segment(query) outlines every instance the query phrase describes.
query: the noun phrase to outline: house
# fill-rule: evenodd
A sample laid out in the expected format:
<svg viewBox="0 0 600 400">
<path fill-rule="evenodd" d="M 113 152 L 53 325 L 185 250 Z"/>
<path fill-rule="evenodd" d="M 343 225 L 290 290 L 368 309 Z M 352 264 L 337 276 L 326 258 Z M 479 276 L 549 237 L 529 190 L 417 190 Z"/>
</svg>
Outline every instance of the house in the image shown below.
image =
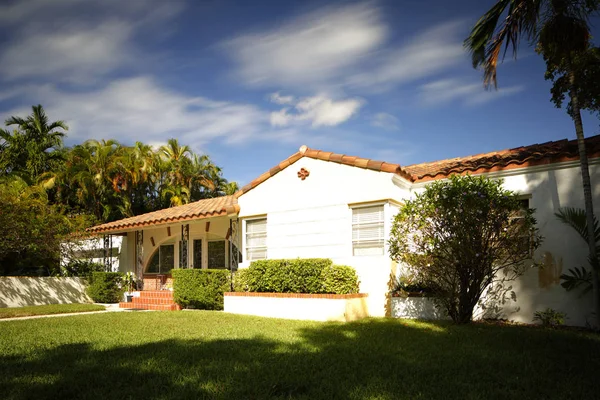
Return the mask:
<svg viewBox="0 0 600 400">
<path fill-rule="evenodd" d="M 65 242 L 61 243 L 61 251 L 60 264 L 62 268 L 73 262 L 89 262 L 104 265 L 106 271 L 116 272 L 120 270 L 121 257 L 127 254 L 126 246 L 128 242 L 123 240 L 123 236 L 115 235 L 106 235 L 103 237 L 79 238 L 73 238 Z"/>
<path fill-rule="evenodd" d="M 374 316 L 385 316 L 388 298 L 390 274 L 398 274 L 401 268 L 388 257 L 387 241 L 392 220 L 404 200 L 412 198 L 432 181 L 444 179 L 453 174 L 472 174 L 504 179 L 505 188 L 518 192 L 535 210 L 539 229 L 546 240 L 534 255 L 544 262 L 544 268 L 531 270 L 513 285 L 517 301 L 503 306 L 504 317 L 530 323 L 535 311 L 550 307 L 567 313 L 569 324 L 583 325 L 591 312 L 591 300 L 565 291 L 560 285 L 560 274 L 570 268 L 586 264 L 587 247 L 577 234 L 553 216 L 559 207 L 584 207 L 576 140 L 562 140 L 471 156 L 407 166 L 301 147 L 299 151 L 258 177 L 233 195 L 199 201 L 96 226 L 90 232 L 103 235 L 122 235 L 127 245 L 121 256 L 120 269 L 133 271 L 144 280 L 144 289 L 155 289 L 167 283 L 172 268 L 245 268 L 254 260 L 262 259 L 324 257 L 333 259 L 335 263 L 353 266 L 357 270 L 361 283 L 361 292 L 368 293 L 369 313 Z M 586 139 L 596 209 L 600 209 L 600 135 Z"/>
</svg>

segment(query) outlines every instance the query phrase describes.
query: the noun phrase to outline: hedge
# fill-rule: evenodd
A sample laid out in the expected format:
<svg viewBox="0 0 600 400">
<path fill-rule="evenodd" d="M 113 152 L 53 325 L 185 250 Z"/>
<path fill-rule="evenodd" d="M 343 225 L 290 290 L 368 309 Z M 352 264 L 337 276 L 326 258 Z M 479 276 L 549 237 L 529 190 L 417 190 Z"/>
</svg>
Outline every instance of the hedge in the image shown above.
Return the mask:
<svg viewBox="0 0 600 400">
<path fill-rule="evenodd" d="M 122 287 L 122 281 L 124 274 L 119 272 L 92 272 L 90 283 L 87 292 L 94 302 L 101 303 L 118 303 L 122 298 L 124 291 Z"/>
<path fill-rule="evenodd" d="M 190 308 L 210 310 L 222 310 L 224 305 L 223 297 L 223 293 L 230 290 L 230 270 L 192 269 L 172 269 L 174 301 L 183 308 Z"/>
<path fill-rule="evenodd" d="M 238 271 L 234 277 L 233 287 L 237 291 L 281 293 L 329 293 L 338 294 L 357 293 L 359 285 L 358 278 L 353 268 L 346 266 L 334 266 L 330 259 L 315 258 L 313 259 L 295 259 L 261 260 L 252 262 L 248 268 Z"/>
<path fill-rule="evenodd" d="M 322 282 L 322 293 L 339 294 L 353 294 L 359 292 L 359 284 L 358 275 L 353 267 L 341 265 L 333 265 L 324 269 L 321 276 Z"/>
</svg>

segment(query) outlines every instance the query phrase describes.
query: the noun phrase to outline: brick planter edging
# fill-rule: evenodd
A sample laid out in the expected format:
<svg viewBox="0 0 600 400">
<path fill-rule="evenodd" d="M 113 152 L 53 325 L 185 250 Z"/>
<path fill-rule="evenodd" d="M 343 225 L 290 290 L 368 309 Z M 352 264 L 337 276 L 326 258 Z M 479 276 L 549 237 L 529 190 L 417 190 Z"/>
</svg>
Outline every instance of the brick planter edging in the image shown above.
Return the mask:
<svg viewBox="0 0 600 400">
<path fill-rule="evenodd" d="M 258 297 L 281 298 L 292 298 L 325 299 L 346 299 L 363 298 L 368 297 L 368 293 L 346 294 L 314 294 L 292 293 L 278 293 L 256 292 L 225 292 L 224 295 L 226 296 L 249 297 Z"/>
</svg>

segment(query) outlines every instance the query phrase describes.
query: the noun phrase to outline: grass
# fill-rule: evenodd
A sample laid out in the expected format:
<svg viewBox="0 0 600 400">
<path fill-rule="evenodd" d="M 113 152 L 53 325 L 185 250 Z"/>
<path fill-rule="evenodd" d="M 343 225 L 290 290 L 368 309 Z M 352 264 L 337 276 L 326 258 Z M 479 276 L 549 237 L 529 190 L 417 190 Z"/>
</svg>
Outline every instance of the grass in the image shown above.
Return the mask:
<svg viewBox="0 0 600 400">
<path fill-rule="evenodd" d="M 191 312 L 109 313 L 68 317 L 4 322 L 0 326 L 0 392 L 4 399 L 53 399 L 58 398 L 117 399 L 261 399 L 265 398 L 298 399 L 572 399 L 595 398 L 600 390 L 597 374 L 600 369 L 600 335 L 578 331 L 478 324 L 468 326 L 383 319 L 369 319 L 346 324 L 291 321 L 232 315 L 219 312 Z"/>
<path fill-rule="evenodd" d="M 49 305 L 32 306 L 13 308 L 0 308 L 0 319 L 8 318 L 57 314 L 83 312 L 101 311 L 106 309 L 103 306 L 92 304 L 53 304 Z"/>
</svg>

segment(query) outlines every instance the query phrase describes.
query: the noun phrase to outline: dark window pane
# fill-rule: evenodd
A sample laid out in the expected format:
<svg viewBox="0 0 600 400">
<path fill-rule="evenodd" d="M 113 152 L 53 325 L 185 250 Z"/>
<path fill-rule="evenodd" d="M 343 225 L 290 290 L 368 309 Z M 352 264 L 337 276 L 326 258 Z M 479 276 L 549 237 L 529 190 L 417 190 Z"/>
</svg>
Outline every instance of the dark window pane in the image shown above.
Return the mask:
<svg viewBox="0 0 600 400">
<path fill-rule="evenodd" d="M 225 241 L 208 241 L 208 269 L 225 269 Z"/>
<path fill-rule="evenodd" d="M 193 241 L 193 267 L 198 269 L 202 268 L 202 240 L 197 239 Z"/>
<path fill-rule="evenodd" d="M 160 247 L 160 273 L 164 274 L 168 274 L 174 267 L 174 245 L 164 245 Z"/>
<path fill-rule="evenodd" d="M 159 258 L 160 248 L 154 252 L 154 253 L 148 265 L 148 267 L 146 271 L 148 273 L 158 273 L 159 271 Z"/>
</svg>

